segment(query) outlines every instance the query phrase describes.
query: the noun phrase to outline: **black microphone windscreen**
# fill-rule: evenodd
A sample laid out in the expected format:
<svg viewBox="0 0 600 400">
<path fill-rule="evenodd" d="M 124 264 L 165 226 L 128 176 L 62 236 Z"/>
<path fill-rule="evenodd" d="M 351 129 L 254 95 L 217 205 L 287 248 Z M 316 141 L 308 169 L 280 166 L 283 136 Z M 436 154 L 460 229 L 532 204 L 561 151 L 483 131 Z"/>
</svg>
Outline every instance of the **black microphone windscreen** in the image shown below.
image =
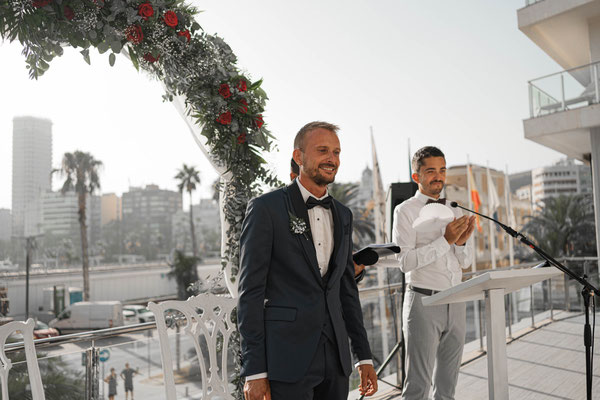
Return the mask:
<svg viewBox="0 0 600 400">
<path fill-rule="evenodd" d="M 453 200 L 450 204 L 450 206 L 454 208 L 458 207 L 458 203 L 454 201 Z"/>
</svg>

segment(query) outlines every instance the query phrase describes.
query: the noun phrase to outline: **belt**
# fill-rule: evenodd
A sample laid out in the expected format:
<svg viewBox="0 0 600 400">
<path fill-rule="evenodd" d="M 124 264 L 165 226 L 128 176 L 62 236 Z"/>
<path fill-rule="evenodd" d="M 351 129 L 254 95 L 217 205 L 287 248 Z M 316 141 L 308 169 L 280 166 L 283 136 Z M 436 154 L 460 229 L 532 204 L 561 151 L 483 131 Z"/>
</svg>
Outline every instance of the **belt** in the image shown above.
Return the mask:
<svg viewBox="0 0 600 400">
<path fill-rule="evenodd" d="M 408 288 L 413 291 L 427 296 L 430 296 L 440 292 L 440 291 L 422 288 L 411 286 L 413 285 L 408 285 Z"/>
</svg>

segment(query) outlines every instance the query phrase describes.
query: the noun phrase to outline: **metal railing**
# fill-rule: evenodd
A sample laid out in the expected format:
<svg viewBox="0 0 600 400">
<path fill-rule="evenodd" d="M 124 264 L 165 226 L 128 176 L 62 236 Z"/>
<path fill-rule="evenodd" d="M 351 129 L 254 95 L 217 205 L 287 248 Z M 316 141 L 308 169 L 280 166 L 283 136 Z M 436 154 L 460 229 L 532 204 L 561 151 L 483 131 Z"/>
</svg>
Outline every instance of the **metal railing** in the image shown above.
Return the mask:
<svg viewBox="0 0 600 400">
<path fill-rule="evenodd" d="M 67 335 L 35 341 L 42 377 L 47 390 L 61 390 L 57 385 L 48 385 L 56 376 L 56 370 L 60 371 L 60 384 L 82 388 L 70 390 L 78 395 L 77 399 L 98 400 L 106 398 L 107 387 L 103 380 L 110 368 L 115 368 L 118 376 L 127 361 L 139 373 L 134 380 L 136 397 L 152 400 L 164 399 L 164 392 L 158 338 L 154 321 L 142 324 Z M 507 339 L 517 337 L 520 331 L 534 329 L 556 317 L 559 312 L 568 311 L 579 312 L 583 309 L 579 294 L 579 284 L 564 275 L 506 295 Z M 388 277 L 386 286 L 367 286 L 376 282 L 367 276 L 359 292 L 365 325 L 371 346 L 376 368 L 380 365 L 397 342 L 401 340 L 402 287 L 399 270 L 388 269 Z M 201 392 L 198 362 L 193 343 L 174 329 L 170 329 L 169 342 L 177 356 L 172 369 L 177 370 L 176 389 L 180 399 L 196 398 Z M 465 355 L 472 354 L 480 355 L 485 353 L 484 301 L 475 301 L 467 304 L 467 326 Z M 564 258 L 559 260 L 580 275 L 586 274 L 594 284 L 598 285 L 598 259 L 594 257 L 582 258 Z M 8 376 L 13 381 L 27 380 L 22 356 L 23 343 L 12 343 L 5 346 L 6 355 L 13 360 L 13 368 Z M 402 366 L 399 352 L 385 370 L 383 379 L 394 385 L 401 386 Z M 524 263 L 498 270 L 530 268 L 537 263 Z M 358 375 L 354 371 L 350 378 L 350 391 L 358 386 Z M 381 305 L 385 310 L 386 320 L 382 322 L 380 310 Z M 465 279 L 488 271 L 464 274 Z M 234 363 L 235 355 L 229 354 L 228 365 Z"/>
<path fill-rule="evenodd" d="M 534 79 L 528 82 L 530 117 L 532 118 L 550 114 L 555 112 L 568 110 L 587 106 L 600 103 L 600 92 L 599 69 L 600 62 L 596 62 Z"/>
<path fill-rule="evenodd" d="M 525 5 L 526 7 L 532 5 L 541 1 L 544 1 L 542 0 L 525 0 Z"/>
</svg>

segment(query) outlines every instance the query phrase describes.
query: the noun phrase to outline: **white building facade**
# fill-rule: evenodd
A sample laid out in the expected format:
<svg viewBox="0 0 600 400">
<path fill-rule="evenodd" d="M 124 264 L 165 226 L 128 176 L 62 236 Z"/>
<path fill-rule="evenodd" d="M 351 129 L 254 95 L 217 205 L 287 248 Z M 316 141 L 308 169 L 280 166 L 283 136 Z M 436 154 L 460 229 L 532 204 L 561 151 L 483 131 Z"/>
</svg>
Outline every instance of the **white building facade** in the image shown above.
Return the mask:
<svg viewBox="0 0 600 400">
<path fill-rule="evenodd" d="M 546 198 L 557 197 L 563 195 L 567 195 L 592 193 L 591 170 L 589 166 L 575 163 L 573 159 L 565 159 L 551 166 L 543 167 L 532 170 L 532 201 L 534 205 L 544 201 Z"/>
</svg>

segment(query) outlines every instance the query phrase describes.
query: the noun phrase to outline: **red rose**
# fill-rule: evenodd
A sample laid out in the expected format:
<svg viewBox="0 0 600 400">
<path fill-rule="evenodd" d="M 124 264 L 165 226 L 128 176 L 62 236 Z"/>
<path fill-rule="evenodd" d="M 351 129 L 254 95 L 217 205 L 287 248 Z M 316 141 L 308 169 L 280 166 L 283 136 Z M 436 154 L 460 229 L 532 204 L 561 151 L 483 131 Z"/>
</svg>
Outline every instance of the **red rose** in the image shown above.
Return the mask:
<svg viewBox="0 0 600 400">
<path fill-rule="evenodd" d="M 240 80 L 237 86 L 238 89 L 242 92 L 248 91 L 247 90 L 247 84 L 245 80 Z"/>
<path fill-rule="evenodd" d="M 262 115 L 263 114 L 261 114 L 256 117 L 255 122 L 256 126 L 260 129 L 263 126 L 264 122 Z"/>
<path fill-rule="evenodd" d="M 150 2 L 146 2 L 141 4 L 138 6 L 138 15 L 139 15 L 145 20 L 147 20 L 154 15 L 154 10 Z"/>
<path fill-rule="evenodd" d="M 216 121 L 222 124 L 223 125 L 228 125 L 231 123 L 232 119 L 232 115 L 230 111 L 226 111 L 225 113 L 220 114 Z"/>
<path fill-rule="evenodd" d="M 185 37 L 187 38 L 187 42 L 190 42 L 191 38 L 191 34 L 190 34 L 189 30 L 184 30 L 186 31 L 181 31 L 177 32 L 177 35 L 180 36 Z"/>
<path fill-rule="evenodd" d="M 127 27 L 125 31 L 126 36 L 127 40 L 134 44 L 138 44 L 142 42 L 143 38 L 143 34 L 142 29 L 139 25 L 132 25 L 128 27 Z"/>
<path fill-rule="evenodd" d="M 246 142 L 246 133 L 241 133 L 237 138 L 237 142 L 238 144 L 242 144 Z"/>
<path fill-rule="evenodd" d="M 64 15 L 67 20 L 71 21 L 74 17 L 75 16 L 73 10 L 68 6 L 64 6 Z"/>
<path fill-rule="evenodd" d="M 143 56 L 144 58 L 144 59 L 150 63 L 153 63 L 159 60 L 160 56 L 159 54 L 157 57 L 154 57 L 151 53 L 147 53 Z"/>
<path fill-rule="evenodd" d="M 176 14 L 172 11 L 167 11 L 164 15 L 163 19 L 164 19 L 165 24 L 170 27 L 176 27 L 178 23 L 178 19 Z"/>
<path fill-rule="evenodd" d="M 51 3 L 52 0 L 33 0 L 32 5 L 37 8 L 41 8 Z"/>
<path fill-rule="evenodd" d="M 246 114 L 248 110 L 248 104 L 246 100 L 245 99 L 241 99 L 240 101 L 241 107 L 240 105 L 239 111 L 244 114 Z"/>
<path fill-rule="evenodd" d="M 219 94 L 221 94 L 223 98 L 227 99 L 227 98 L 231 97 L 231 94 L 229 85 L 224 83 L 220 85 Z"/>
</svg>

